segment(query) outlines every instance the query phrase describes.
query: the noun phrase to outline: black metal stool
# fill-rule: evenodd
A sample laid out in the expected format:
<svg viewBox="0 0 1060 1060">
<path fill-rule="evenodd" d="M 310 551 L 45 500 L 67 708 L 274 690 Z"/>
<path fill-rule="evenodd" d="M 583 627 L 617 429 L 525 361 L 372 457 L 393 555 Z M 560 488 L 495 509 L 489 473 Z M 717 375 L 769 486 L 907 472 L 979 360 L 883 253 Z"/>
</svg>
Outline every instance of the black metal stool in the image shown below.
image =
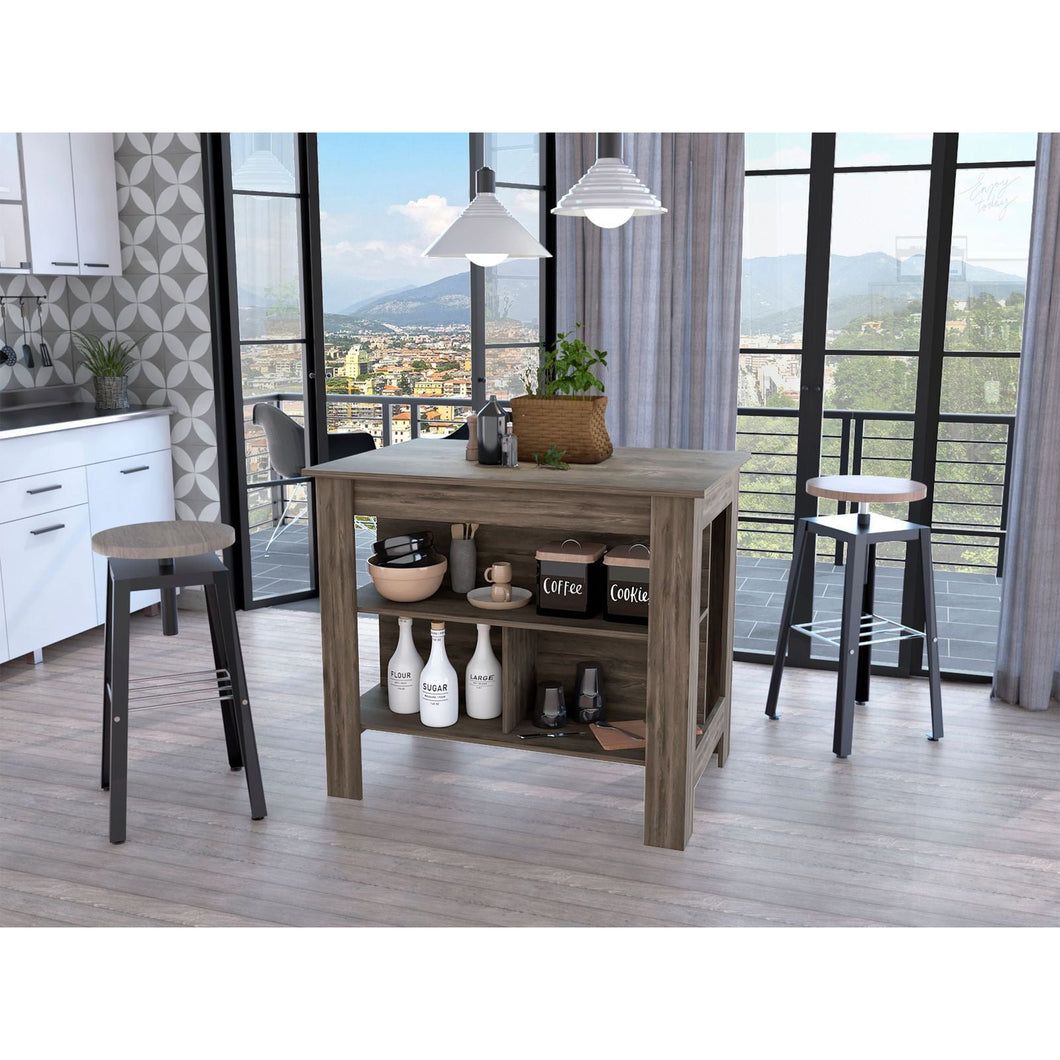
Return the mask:
<svg viewBox="0 0 1060 1060">
<path fill-rule="evenodd" d="M 926 486 L 915 481 L 873 476 L 841 475 L 811 479 L 806 485 L 807 493 L 858 504 L 858 513 L 800 519 L 796 527 L 791 566 L 765 713 L 771 718 L 779 717 L 776 708 L 790 633 L 795 631 L 839 647 L 839 664 L 832 752 L 845 759 L 851 752 L 855 700 L 859 705 L 868 701 L 872 645 L 882 642 L 924 638 L 927 656 L 932 728 L 929 739 L 936 741 L 943 737 L 943 728 L 930 527 L 868 512 L 868 502 L 918 500 L 926 496 Z M 895 541 L 919 541 L 923 573 L 922 588 L 925 629 L 921 632 L 874 613 L 874 574 L 876 547 L 880 542 Z M 845 573 L 841 621 L 823 621 L 792 624 L 796 596 L 807 546 L 815 556 L 815 536 L 828 536 L 846 544 Z"/>
<path fill-rule="evenodd" d="M 252 818 L 259 821 L 267 814 L 236 620 L 231 574 L 214 553 L 232 545 L 236 533 L 228 525 L 187 521 L 170 521 L 126 525 L 99 532 L 91 539 L 94 552 L 108 557 L 107 604 L 105 632 L 101 787 L 109 792 L 109 841 L 122 844 L 126 838 L 128 711 L 180 702 L 196 702 L 208 693 L 219 697 L 229 763 L 233 770 L 245 768 Z M 163 634 L 177 634 L 176 588 L 201 585 L 205 591 L 215 669 L 129 681 L 129 596 L 134 590 L 161 589 Z"/>
</svg>

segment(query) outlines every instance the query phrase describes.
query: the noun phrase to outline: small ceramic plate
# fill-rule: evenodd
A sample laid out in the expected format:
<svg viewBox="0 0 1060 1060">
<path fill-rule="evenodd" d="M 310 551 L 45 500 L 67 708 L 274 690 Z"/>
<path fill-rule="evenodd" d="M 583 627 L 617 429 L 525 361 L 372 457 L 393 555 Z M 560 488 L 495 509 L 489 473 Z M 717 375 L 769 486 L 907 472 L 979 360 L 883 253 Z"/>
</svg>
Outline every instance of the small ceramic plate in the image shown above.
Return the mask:
<svg viewBox="0 0 1060 1060">
<path fill-rule="evenodd" d="M 532 593 L 527 589 L 513 586 L 511 590 L 512 597 L 510 601 L 502 602 L 494 601 L 491 596 L 491 586 L 484 586 L 470 591 L 467 595 L 468 602 L 474 606 L 485 609 L 505 610 L 518 608 L 527 604 L 532 598 Z"/>
</svg>

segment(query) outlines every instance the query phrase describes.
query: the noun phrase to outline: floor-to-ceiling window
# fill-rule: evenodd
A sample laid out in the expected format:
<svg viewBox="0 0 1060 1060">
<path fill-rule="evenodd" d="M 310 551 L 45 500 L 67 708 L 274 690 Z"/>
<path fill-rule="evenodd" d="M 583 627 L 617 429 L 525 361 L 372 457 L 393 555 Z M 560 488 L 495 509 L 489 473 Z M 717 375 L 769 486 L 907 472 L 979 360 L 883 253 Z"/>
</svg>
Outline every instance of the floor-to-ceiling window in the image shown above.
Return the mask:
<svg viewBox="0 0 1060 1060">
<path fill-rule="evenodd" d="M 1031 134 L 748 134 L 738 446 L 755 453 L 742 477 L 737 651 L 771 654 L 787 575 L 794 519 L 843 508 L 805 495 L 805 481 L 816 474 L 853 472 L 917 478 L 932 487 L 926 501 L 910 506 L 883 506 L 880 510 L 933 525 L 943 669 L 954 672 L 988 673 L 993 664 L 1007 507 L 1007 474 L 1026 278 L 1035 137 Z M 797 622 L 838 613 L 843 554 L 821 538 L 812 580 L 806 579 Z M 914 557 L 907 570 L 903 546 L 881 549 L 876 598 L 880 612 L 917 626 L 913 594 L 903 591 L 916 574 Z M 919 644 L 879 648 L 874 660 L 903 672 L 917 672 Z M 793 637 L 793 660 L 827 665 L 835 649 Z"/>
<path fill-rule="evenodd" d="M 309 172 L 307 137 L 295 133 L 258 133 L 209 134 L 207 145 L 212 210 L 213 248 L 217 278 L 215 340 L 228 355 L 225 389 L 232 466 L 225 485 L 233 494 L 229 516 L 241 525 L 239 575 L 244 607 L 311 594 L 316 588 L 310 483 L 296 472 L 316 455 L 313 388 L 318 341 L 315 335 L 313 267 L 308 255 L 315 189 Z M 285 415 L 280 425 L 293 429 L 294 453 L 278 434 L 270 435 L 257 406 L 268 405 Z"/>
<path fill-rule="evenodd" d="M 554 259 L 509 260 L 489 269 L 473 268 L 472 287 L 482 308 L 481 322 L 477 321 L 472 341 L 476 365 L 481 363 L 481 371 L 476 373 L 484 396 L 494 394 L 503 401 L 526 393 L 526 373 L 536 373 L 540 357 L 540 343 L 550 341 L 554 331 L 555 299 L 551 296 Z M 498 199 L 517 220 L 545 246 L 553 247 L 555 218 L 549 212 L 555 196 L 552 185 L 554 134 L 526 133 L 484 133 L 472 138 L 472 166 L 486 165 L 495 171 Z"/>
<path fill-rule="evenodd" d="M 509 262 L 486 270 L 460 259 L 425 258 L 423 252 L 466 206 L 474 191 L 475 171 L 484 163 L 496 170 L 498 198 L 543 244 L 552 242 L 554 138 L 551 134 L 297 134 L 253 133 L 207 135 L 215 266 L 220 282 L 215 295 L 218 343 L 232 352 L 229 377 L 234 463 L 225 485 L 234 498 L 230 518 L 244 523 L 243 581 L 246 606 L 315 594 L 311 481 L 279 475 L 264 429 L 254 422 L 254 404 L 271 403 L 305 430 L 305 463 L 328 458 L 328 439 L 349 432 L 367 432 L 380 445 L 452 434 L 491 392 L 504 399 L 523 392 L 523 375 L 538 363 L 540 344 L 554 333 L 554 274 L 552 261 Z M 374 530 L 367 519 L 358 538 L 367 553 Z"/>
<path fill-rule="evenodd" d="M 326 133 L 317 135 L 321 220 L 320 251 L 325 340 L 324 354 L 329 432 L 369 431 L 382 446 L 421 436 L 445 436 L 461 424 L 471 407 L 471 290 L 467 260 L 427 258 L 422 253 L 468 204 L 469 135 L 456 133 Z"/>
</svg>

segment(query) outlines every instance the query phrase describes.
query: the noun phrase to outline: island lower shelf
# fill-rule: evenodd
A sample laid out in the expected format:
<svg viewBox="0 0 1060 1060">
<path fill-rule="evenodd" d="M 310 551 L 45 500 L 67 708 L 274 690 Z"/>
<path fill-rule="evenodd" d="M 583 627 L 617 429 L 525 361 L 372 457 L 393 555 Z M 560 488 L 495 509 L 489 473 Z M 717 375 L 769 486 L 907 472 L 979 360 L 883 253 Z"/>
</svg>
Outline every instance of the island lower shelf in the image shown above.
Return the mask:
<svg viewBox="0 0 1060 1060">
<path fill-rule="evenodd" d="M 399 733 L 430 738 L 512 748 L 600 760 L 618 761 L 644 766 L 644 749 L 633 749 L 605 751 L 586 726 L 571 724 L 563 730 L 580 735 L 558 738 L 544 737 L 527 740 L 518 739 L 520 733 L 542 733 L 526 720 L 509 733 L 502 732 L 501 719 L 481 720 L 472 719 L 462 713 L 454 726 L 435 728 L 423 725 L 418 714 L 396 714 L 389 710 L 385 690 L 377 685 L 360 695 L 361 731 L 372 730 Z"/>
</svg>

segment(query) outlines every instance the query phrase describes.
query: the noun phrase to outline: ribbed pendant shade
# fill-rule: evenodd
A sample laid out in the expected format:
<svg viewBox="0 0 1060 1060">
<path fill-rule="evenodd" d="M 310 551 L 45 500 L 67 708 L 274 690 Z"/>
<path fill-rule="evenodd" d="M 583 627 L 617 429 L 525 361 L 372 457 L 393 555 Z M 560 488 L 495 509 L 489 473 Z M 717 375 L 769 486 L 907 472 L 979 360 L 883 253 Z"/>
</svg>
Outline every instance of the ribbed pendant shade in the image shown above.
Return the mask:
<svg viewBox="0 0 1060 1060">
<path fill-rule="evenodd" d="M 474 263 L 485 266 L 497 264 L 509 258 L 544 258 L 552 256 L 509 212 L 496 196 L 494 172 L 485 166 L 476 173 L 477 195 L 445 232 L 424 252 L 424 256 L 441 257 L 466 257 Z"/>
<path fill-rule="evenodd" d="M 617 227 L 633 216 L 660 215 L 667 212 L 660 201 L 621 159 L 621 134 L 598 134 L 598 159 L 552 210 L 553 215 L 584 216 L 601 227 Z"/>
</svg>

